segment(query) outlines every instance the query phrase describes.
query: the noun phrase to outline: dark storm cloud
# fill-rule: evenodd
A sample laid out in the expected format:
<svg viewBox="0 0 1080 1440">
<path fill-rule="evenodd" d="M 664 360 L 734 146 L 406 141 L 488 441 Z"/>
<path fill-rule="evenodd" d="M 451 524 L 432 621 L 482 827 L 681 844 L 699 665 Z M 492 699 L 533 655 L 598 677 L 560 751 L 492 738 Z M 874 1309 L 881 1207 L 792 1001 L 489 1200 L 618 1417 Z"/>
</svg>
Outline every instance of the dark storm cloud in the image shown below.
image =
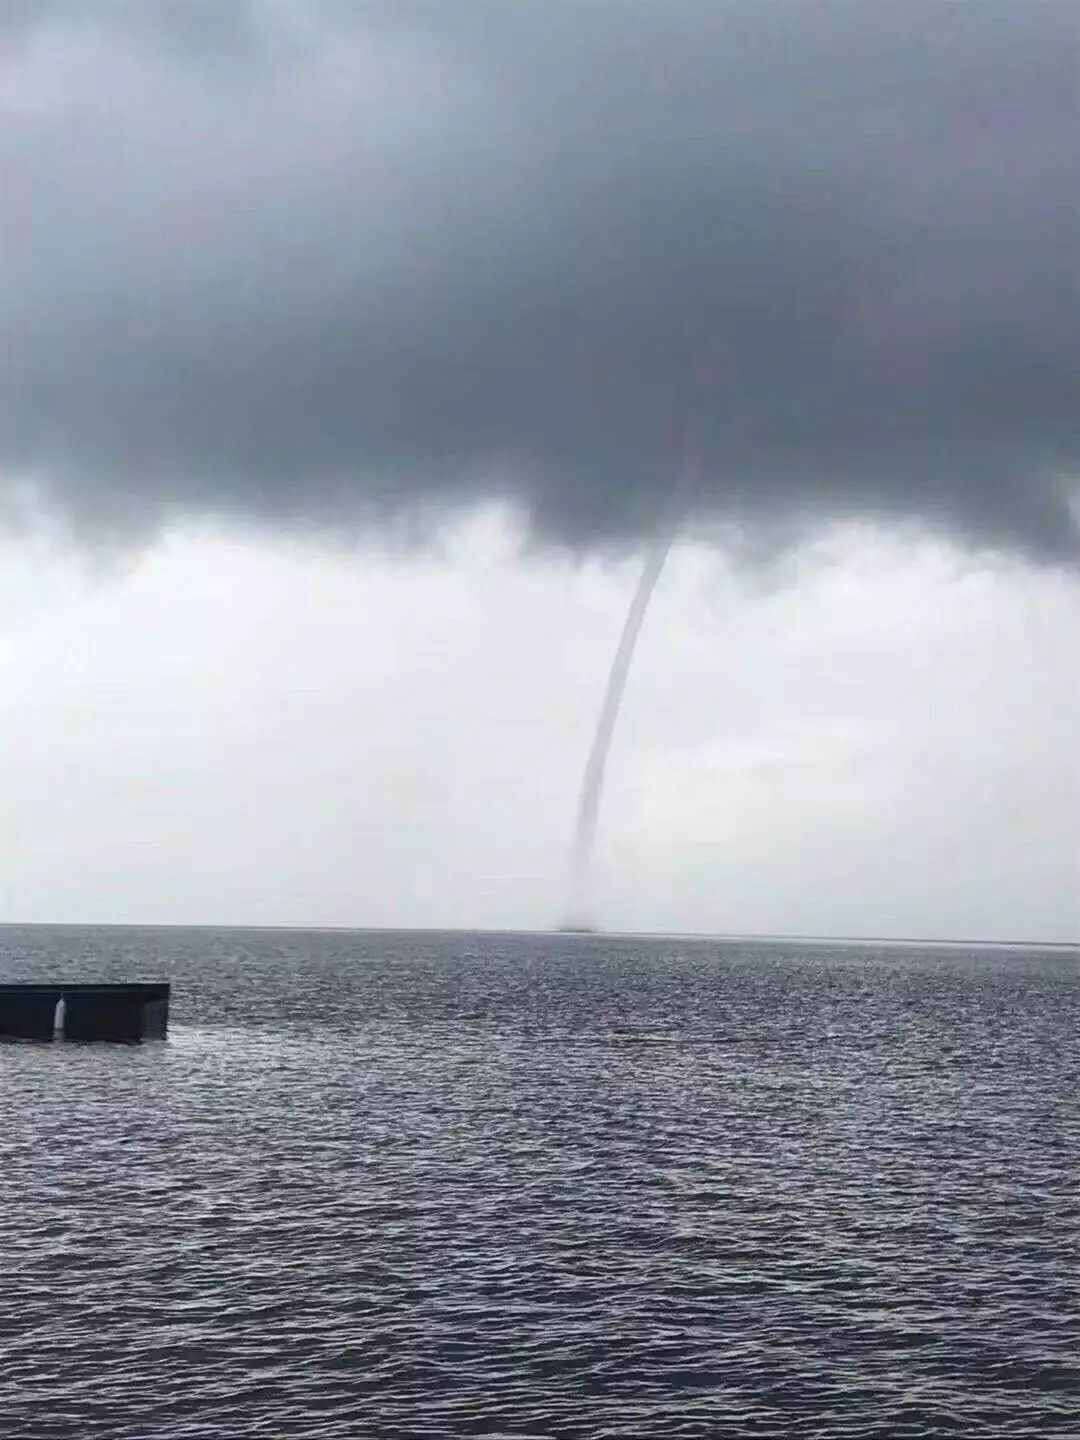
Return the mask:
<svg viewBox="0 0 1080 1440">
<path fill-rule="evenodd" d="M 1078 24 L 1075 0 L 952 3 L 786 0 L 516 0 L 310 4 L 44 4 L 5 7 L 0 25 L 0 155 L 4 176 L 0 465 L 15 484 L 39 486 L 85 525 L 151 525 L 177 512 L 213 511 L 313 524 L 356 523 L 420 505 L 501 495 L 523 503 L 541 533 L 585 544 L 642 532 L 669 503 L 688 417 L 703 458 L 697 508 L 747 519 L 896 515 L 942 524 L 971 539 L 1060 555 L 1074 545 L 1067 500 L 1079 472 L 1077 280 Z"/>
</svg>

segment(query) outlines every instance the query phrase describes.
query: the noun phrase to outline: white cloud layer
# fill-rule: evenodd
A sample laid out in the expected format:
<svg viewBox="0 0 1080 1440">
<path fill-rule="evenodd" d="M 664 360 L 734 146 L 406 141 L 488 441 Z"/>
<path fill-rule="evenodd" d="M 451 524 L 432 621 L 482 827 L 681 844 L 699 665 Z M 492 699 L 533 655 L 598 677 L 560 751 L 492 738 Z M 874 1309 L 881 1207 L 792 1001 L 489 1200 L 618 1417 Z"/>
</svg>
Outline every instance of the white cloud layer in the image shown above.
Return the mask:
<svg viewBox="0 0 1080 1440">
<path fill-rule="evenodd" d="M 53 548 L 11 542 L 0 556 L 0 917 L 19 920 L 360 925 L 545 926 L 559 919 L 580 768 L 635 567 L 535 559 L 523 565 L 504 521 L 492 512 L 449 537 L 441 552 L 336 551 L 203 529 L 178 532 L 125 567 L 97 574 Z M 735 575 L 711 552 L 684 547 L 675 554 L 645 627 L 609 772 L 596 870 L 599 917 L 612 928 L 1080 939 L 1080 683 L 1075 662 L 1080 582 L 1058 571 L 970 561 L 936 544 L 851 530 L 827 536 L 770 577 Z"/>
</svg>

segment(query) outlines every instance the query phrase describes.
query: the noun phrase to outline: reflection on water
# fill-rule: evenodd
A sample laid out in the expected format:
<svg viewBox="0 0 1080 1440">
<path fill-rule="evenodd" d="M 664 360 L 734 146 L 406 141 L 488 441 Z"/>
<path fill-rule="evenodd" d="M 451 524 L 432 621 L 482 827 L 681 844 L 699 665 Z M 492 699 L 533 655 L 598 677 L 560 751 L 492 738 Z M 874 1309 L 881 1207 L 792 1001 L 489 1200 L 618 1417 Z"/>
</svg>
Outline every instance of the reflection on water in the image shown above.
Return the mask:
<svg viewBox="0 0 1080 1440">
<path fill-rule="evenodd" d="M 1080 1435 L 1080 964 L 1072 954 L 745 946 L 567 937 L 0 930 L 0 977 L 172 978 L 171 1038 L 143 1046 L 0 1045 L 0 1434 L 12 1440 L 289 1437 L 512 1435 L 598 1437 Z"/>
</svg>

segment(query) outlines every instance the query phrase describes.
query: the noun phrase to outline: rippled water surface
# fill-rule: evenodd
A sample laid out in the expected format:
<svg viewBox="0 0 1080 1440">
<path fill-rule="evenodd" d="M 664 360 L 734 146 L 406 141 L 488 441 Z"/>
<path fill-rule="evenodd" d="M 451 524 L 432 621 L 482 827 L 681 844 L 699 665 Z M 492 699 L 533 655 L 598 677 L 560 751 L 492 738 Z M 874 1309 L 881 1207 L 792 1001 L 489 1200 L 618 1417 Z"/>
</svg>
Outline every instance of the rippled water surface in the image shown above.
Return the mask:
<svg viewBox="0 0 1080 1440">
<path fill-rule="evenodd" d="M 0 1434 L 5 1440 L 296 1437 L 793 1437 L 1080 1436 L 1080 960 L 1074 952 L 727 944 L 618 938 L 0 928 L 0 978 L 171 978 L 174 989 L 170 1040 L 142 1045 L 0 1044 Z"/>
</svg>

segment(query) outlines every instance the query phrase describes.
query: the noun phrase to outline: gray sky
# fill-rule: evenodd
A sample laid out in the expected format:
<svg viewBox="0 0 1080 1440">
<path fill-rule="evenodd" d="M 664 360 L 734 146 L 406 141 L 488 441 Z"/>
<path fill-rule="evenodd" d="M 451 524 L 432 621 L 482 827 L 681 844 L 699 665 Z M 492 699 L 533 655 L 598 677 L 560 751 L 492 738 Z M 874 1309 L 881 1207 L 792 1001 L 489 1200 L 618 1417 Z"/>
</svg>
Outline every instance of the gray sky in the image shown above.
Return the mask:
<svg viewBox="0 0 1080 1440">
<path fill-rule="evenodd" d="M 0 12 L 0 155 L 5 193 L 0 379 L 0 765 L 4 802 L 0 912 L 33 919 L 542 924 L 558 917 L 579 770 L 640 547 L 674 502 L 685 512 L 684 539 L 655 599 L 612 763 L 597 878 L 602 919 L 631 927 L 1078 936 L 1077 510 L 1078 24 L 1073 0 L 890 3 L 721 0 L 390 3 L 9 3 Z M 692 488 L 678 480 L 688 432 L 700 465 Z"/>
<path fill-rule="evenodd" d="M 196 530 L 174 535 L 128 564 L 95 575 L 51 548 L 10 543 L 0 555 L 0 858 L 3 913 L 29 919 L 358 924 L 546 925 L 560 918 L 576 792 L 604 677 L 635 573 L 632 563 L 522 561 L 498 517 L 485 516 L 448 535 L 439 551 L 420 556 L 311 546 Z M 884 533 L 831 533 L 767 578 L 733 571 L 710 549 L 682 547 L 660 585 L 641 642 L 610 769 L 596 874 L 597 916 L 612 927 L 1080 938 L 1080 686 L 1075 659 L 1080 587 L 1069 574 L 1015 562 L 973 563 L 960 552 Z"/>
<path fill-rule="evenodd" d="M 5 177 L 5 270 L 0 322 L 14 341 L 0 374 L 0 463 L 93 527 L 130 528 L 196 510 L 319 526 L 485 497 L 517 499 L 540 531 L 577 545 L 649 530 L 668 500 L 688 423 L 703 460 L 695 510 L 762 522 L 829 515 L 917 515 L 971 537 L 1047 552 L 1076 551 L 1065 499 L 1079 453 L 1077 18 L 1075 0 L 663 0 L 445 0 L 262 0 L 246 6 L 147 0 L 41 0 L 4 8 L 0 155 Z"/>
</svg>

